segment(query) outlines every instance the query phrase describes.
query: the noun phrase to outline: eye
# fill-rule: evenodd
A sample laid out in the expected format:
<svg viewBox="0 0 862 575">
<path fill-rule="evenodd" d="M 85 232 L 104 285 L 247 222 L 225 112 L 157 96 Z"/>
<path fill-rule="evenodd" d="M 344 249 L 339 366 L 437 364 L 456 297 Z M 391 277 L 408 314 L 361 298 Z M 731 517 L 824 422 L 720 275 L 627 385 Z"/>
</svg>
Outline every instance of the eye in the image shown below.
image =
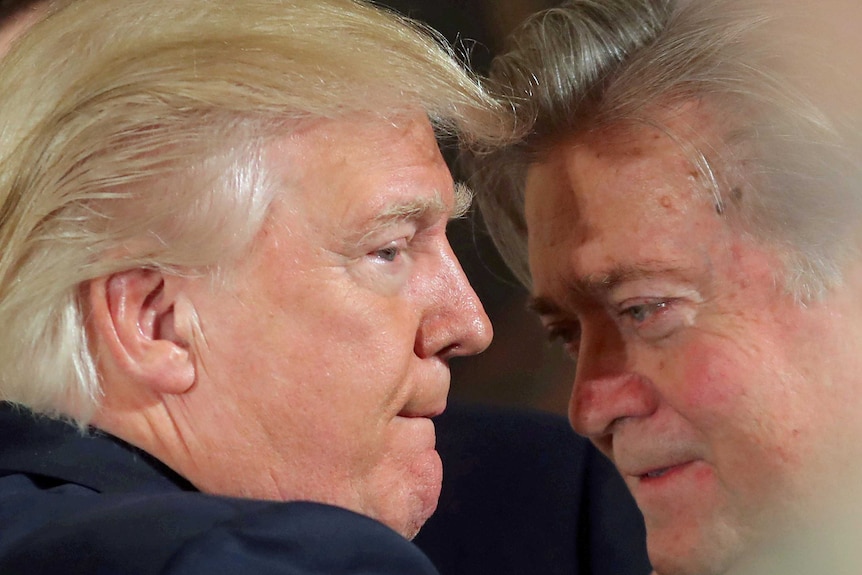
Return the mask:
<svg viewBox="0 0 862 575">
<path fill-rule="evenodd" d="M 618 313 L 622 329 L 631 329 L 640 337 L 646 340 L 660 340 L 669 336 L 685 326 L 690 325 L 693 319 L 693 311 L 677 299 L 663 299 L 659 300 L 641 302 L 631 305 L 624 305 Z"/>
<path fill-rule="evenodd" d="M 391 245 L 384 248 L 378 250 L 374 253 L 380 259 L 389 262 L 394 262 L 400 252 L 400 248 L 394 245 Z"/>
<path fill-rule="evenodd" d="M 582 333 L 580 323 L 576 322 L 567 322 L 565 323 L 553 323 L 546 326 L 548 340 L 552 343 L 560 342 L 568 354 L 576 359 L 580 346 L 580 342 Z"/>
<path fill-rule="evenodd" d="M 620 313 L 621 316 L 626 316 L 637 323 L 643 323 L 649 320 L 652 316 L 665 310 L 668 306 L 669 302 L 665 301 L 656 302 L 633 305 L 623 308 Z"/>
<path fill-rule="evenodd" d="M 407 239 L 405 238 L 399 240 L 393 241 L 380 248 L 375 250 L 368 255 L 370 255 L 379 261 L 386 263 L 392 263 L 399 259 L 402 254 L 407 244 Z"/>
</svg>

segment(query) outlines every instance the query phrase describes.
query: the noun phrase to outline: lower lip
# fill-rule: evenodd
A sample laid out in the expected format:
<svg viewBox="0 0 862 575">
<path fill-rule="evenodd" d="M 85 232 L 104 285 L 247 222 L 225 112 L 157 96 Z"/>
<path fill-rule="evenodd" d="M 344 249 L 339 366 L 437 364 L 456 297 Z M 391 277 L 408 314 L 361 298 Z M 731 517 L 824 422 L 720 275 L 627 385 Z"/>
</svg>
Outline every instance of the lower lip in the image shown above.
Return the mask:
<svg viewBox="0 0 862 575">
<path fill-rule="evenodd" d="M 436 431 L 434 422 L 430 418 L 424 417 L 405 417 L 399 416 L 396 418 L 400 423 L 398 432 L 403 438 L 423 444 L 434 450 L 436 443 Z"/>
<path fill-rule="evenodd" d="M 715 478 L 712 467 L 698 460 L 694 460 L 666 468 L 659 474 L 651 476 L 627 476 L 627 482 L 638 505 L 643 513 L 654 518 L 676 513 L 690 513 L 692 506 L 704 504 L 710 500 L 715 487 Z"/>
</svg>

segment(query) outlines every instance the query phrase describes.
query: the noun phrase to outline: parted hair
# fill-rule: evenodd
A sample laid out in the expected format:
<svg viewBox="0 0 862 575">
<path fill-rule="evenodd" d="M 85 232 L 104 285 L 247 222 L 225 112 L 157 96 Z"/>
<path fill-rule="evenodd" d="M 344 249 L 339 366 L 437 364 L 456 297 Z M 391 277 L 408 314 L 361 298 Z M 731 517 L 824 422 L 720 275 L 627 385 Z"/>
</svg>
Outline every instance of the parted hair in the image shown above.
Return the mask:
<svg viewBox="0 0 862 575">
<path fill-rule="evenodd" d="M 855 238 L 862 209 L 862 164 L 859 105 L 862 101 L 858 73 L 844 68 L 818 38 L 806 38 L 804 3 L 770 0 L 571 0 L 529 18 L 511 37 L 506 50 L 493 61 L 489 77 L 513 110 L 518 128 L 507 142 L 469 149 L 463 159 L 484 219 L 499 250 L 518 278 L 530 287 L 523 191 L 528 167 L 559 140 L 611 126 L 645 123 L 663 129 L 661 115 L 682 102 L 702 101 L 721 127 L 719 149 L 705 149 L 680 134 L 673 134 L 700 174 L 703 186 L 712 195 L 718 212 L 741 223 L 746 232 L 775 245 L 786 259 L 785 269 L 776 271 L 776 279 L 801 300 L 819 297 L 839 280 L 847 259 L 858 256 Z M 832 101 L 830 89 L 816 83 L 819 79 L 846 93 Z"/>
<path fill-rule="evenodd" d="M 62 2 L 30 29 L 0 61 L 0 325 L 0 400 L 23 404 L 36 411 L 59 414 L 71 408 L 85 420 L 100 398 L 100 382 L 82 314 L 82 295 L 88 280 L 140 266 L 185 274 L 213 274 L 248 249 L 278 188 L 268 180 L 260 148 L 266 140 L 317 118 L 335 118 L 356 113 L 379 114 L 381 118 L 424 109 L 439 133 L 483 140 L 501 126 L 498 106 L 437 37 L 417 24 L 366 3 L 348 0 L 74 0 Z"/>
</svg>

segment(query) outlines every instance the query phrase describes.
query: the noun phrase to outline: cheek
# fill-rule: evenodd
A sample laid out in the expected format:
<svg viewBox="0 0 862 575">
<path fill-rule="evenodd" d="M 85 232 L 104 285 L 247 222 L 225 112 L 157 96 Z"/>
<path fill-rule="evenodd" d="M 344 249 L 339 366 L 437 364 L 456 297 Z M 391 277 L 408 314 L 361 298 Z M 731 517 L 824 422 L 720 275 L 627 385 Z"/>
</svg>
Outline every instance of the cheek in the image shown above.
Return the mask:
<svg viewBox="0 0 862 575">
<path fill-rule="evenodd" d="M 727 421 L 747 398 L 746 383 L 738 371 L 738 362 L 724 354 L 721 349 L 703 342 L 692 342 L 682 348 L 673 350 L 674 355 L 684 359 L 676 365 L 672 358 L 662 362 L 664 375 L 675 382 L 668 399 L 674 403 L 675 409 L 690 419 L 695 420 L 699 426 L 705 423 L 711 426 Z"/>
<path fill-rule="evenodd" d="M 678 377 L 682 387 L 679 394 L 682 409 L 693 412 L 717 426 L 729 426 L 738 421 L 740 425 L 746 426 L 755 421 L 766 424 L 773 420 L 793 418 L 799 406 L 799 392 L 804 391 L 795 361 L 790 333 L 771 317 L 740 316 L 726 313 L 719 316 L 703 318 L 704 326 L 693 329 L 683 344 L 671 353 L 683 359 Z"/>
<path fill-rule="evenodd" d="M 725 460 L 730 459 L 743 463 L 746 457 L 764 457 L 781 461 L 787 459 L 787 448 L 783 437 L 794 433 L 787 425 L 788 418 L 793 419 L 794 406 L 777 373 L 762 362 L 756 350 L 746 351 L 724 345 L 711 345 L 703 341 L 690 344 L 681 354 L 686 358 L 678 379 L 680 387 L 675 396 L 677 403 L 674 407 L 697 429 L 715 456 Z"/>
<path fill-rule="evenodd" d="M 686 362 L 682 378 L 686 385 L 682 395 L 682 399 L 687 410 L 703 410 L 708 413 L 713 412 L 721 413 L 727 410 L 729 404 L 740 399 L 740 394 L 744 394 L 744 388 L 740 389 L 738 378 L 731 373 L 731 364 L 727 359 L 716 354 L 708 346 L 696 345 L 690 347 L 687 354 L 690 359 Z"/>
<path fill-rule="evenodd" d="M 684 389 L 679 395 L 679 411 L 695 426 L 705 442 L 711 461 L 723 483 L 740 498 L 757 507 L 774 496 L 779 500 L 789 492 L 791 482 L 812 452 L 812 433 L 808 401 L 799 391 L 800 383 L 775 356 L 770 357 L 768 350 L 717 347 L 699 343 L 690 346 L 686 353 L 689 358 L 682 373 Z"/>
</svg>

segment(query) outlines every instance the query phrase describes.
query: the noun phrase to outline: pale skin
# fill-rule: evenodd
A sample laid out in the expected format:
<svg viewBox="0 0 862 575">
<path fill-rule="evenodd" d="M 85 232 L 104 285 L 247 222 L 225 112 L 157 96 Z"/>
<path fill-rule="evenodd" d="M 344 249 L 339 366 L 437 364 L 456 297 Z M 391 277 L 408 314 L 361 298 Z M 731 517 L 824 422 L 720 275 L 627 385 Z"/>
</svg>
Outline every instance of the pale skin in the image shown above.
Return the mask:
<svg viewBox="0 0 862 575">
<path fill-rule="evenodd" d="M 264 158 L 281 190 L 250 252 L 228 270 L 229 279 L 223 287 L 206 277 L 183 277 L 136 269 L 92 282 L 89 290 L 90 328 L 97 349 L 105 396 L 94 423 L 98 426 L 150 452 L 208 493 L 278 500 L 311 500 L 342 506 L 379 520 L 411 538 L 435 509 L 443 476 L 431 418 L 446 408 L 450 358 L 481 352 L 489 344 L 492 331 L 486 314 L 458 264 L 445 235 L 447 223 L 459 207 L 450 174 L 438 150 L 430 124 L 422 115 L 385 120 L 372 116 L 319 121 L 269 144 Z"/>
<path fill-rule="evenodd" d="M 526 187 L 526 214 L 535 307 L 552 337 L 560 339 L 578 362 L 569 411 L 571 423 L 617 465 L 646 519 L 650 559 L 660 575 L 723 573 L 743 553 L 784 520 L 800 511 L 796 504 L 845 480 L 858 460 L 859 412 L 862 402 L 858 390 L 862 341 L 862 277 L 857 266 L 848 270 L 844 283 L 821 301 L 800 305 L 777 280 L 781 266 L 777 249 L 743 232 L 730 214 L 719 214 L 707 189 L 678 142 L 654 127 L 630 124 L 584 134 L 557 145 L 529 170 Z M 720 128 L 704 105 L 690 102 L 657 119 L 674 134 L 697 138 L 694 143 L 718 150 Z"/>
</svg>

